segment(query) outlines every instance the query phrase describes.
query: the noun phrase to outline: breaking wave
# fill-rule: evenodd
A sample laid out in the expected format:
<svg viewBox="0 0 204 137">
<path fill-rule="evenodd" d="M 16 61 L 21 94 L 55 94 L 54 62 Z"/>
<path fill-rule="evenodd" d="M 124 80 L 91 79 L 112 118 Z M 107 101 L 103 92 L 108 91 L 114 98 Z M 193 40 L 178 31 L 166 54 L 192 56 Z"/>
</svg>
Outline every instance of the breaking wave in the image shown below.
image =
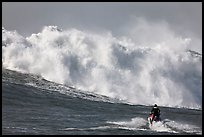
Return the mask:
<svg viewBox="0 0 204 137">
<path fill-rule="evenodd" d="M 87 90 L 99 94 L 114 98 L 121 99 L 133 104 L 151 105 L 157 102 L 159 106 L 178 107 L 202 108 L 202 54 L 191 50 L 192 44 L 190 38 L 183 38 L 173 33 L 167 26 L 163 26 L 164 29 L 159 29 L 160 34 L 162 30 L 169 34 L 160 38 L 158 37 L 154 42 L 152 38 L 150 43 L 147 41 L 148 35 L 146 39 L 142 39 L 143 32 L 137 30 L 140 36 L 140 40 L 139 44 L 130 37 L 125 37 L 116 38 L 109 32 L 100 33 L 84 31 L 73 29 L 62 30 L 55 26 L 45 26 L 41 32 L 25 38 L 16 31 L 8 31 L 2 27 L 2 63 L 4 68 L 22 72 L 23 73 L 30 73 L 39 75 L 48 80 L 58 83 L 72 86 L 82 90 Z"/>
</svg>

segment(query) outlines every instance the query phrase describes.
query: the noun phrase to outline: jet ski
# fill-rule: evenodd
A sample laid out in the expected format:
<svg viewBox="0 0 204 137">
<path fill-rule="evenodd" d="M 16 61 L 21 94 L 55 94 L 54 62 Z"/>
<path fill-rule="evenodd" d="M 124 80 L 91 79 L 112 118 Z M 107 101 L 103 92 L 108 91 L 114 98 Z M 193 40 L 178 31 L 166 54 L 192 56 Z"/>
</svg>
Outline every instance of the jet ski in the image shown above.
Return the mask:
<svg viewBox="0 0 204 137">
<path fill-rule="evenodd" d="M 153 120 L 153 118 L 154 114 L 152 113 L 150 113 L 148 119 L 149 126 L 150 124 L 152 126 L 154 122 L 158 122 L 162 120 L 160 119 L 162 118 L 155 116 Z"/>
</svg>

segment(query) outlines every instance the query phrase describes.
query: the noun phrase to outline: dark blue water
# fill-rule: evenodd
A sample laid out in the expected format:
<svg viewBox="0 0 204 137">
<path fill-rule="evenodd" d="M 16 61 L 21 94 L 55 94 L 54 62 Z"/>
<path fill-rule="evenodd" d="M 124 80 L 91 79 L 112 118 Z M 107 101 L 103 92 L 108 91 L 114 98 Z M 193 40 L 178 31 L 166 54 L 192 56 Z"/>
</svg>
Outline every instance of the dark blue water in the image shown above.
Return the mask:
<svg viewBox="0 0 204 137">
<path fill-rule="evenodd" d="M 126 104 L 116 100 L 107 97 L 94 94 L 87 92 L 83 92 L 70 87 L 61 85 L 47 81 L 37 76 L 15 72 L 13 71 L 2 69 L 2 134 L 7 135 L 37 135 L 41 134 L 48 135 L 104 135 L 147 135 L 151 134 L 160 135 L 174 134 L 172 135 L 202 134 L 202 110 L 182 108 L 176 108 L 160 107 L 161 111 L 162 123 L 160 123 L 154 127 L 150 127 L 147 123 L 147 117 L 152 106 L 134 105 Z"/>
</svg>

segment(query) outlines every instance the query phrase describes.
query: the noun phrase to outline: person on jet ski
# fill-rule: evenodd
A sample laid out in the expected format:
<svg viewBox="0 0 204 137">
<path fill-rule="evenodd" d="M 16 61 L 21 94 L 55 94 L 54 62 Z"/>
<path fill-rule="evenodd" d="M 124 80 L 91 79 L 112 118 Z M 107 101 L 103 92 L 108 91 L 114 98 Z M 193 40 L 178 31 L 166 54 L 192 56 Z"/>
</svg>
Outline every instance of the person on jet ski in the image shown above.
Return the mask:
<svg viewBox="0 0 204 137">
<path fill-rule="evenodd" d="M 160 120 L 160 110 L 157 105 L 158 104 L 154 104 L 154 105 L 150 113 L 150 115 L 153 114 L 152 122 L 153 120 L 156 121 Z"/>
</svg>

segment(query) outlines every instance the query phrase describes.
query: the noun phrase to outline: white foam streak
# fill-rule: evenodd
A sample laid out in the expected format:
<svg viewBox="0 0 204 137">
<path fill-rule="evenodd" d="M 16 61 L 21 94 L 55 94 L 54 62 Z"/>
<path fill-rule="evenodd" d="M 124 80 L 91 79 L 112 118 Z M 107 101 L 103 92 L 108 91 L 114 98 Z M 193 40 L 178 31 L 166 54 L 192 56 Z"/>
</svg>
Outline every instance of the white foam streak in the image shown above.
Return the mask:
<svg viewBox="0 0 204 137">
<path fill-rule="evenodd" d="M 181 122 L 171 121 L 167 123 L 166 124 L 170 127 L 176 129 L 183 132 L 189 133 L 202 134 L 202 130 L 198 127 L 197 126 Z"/>
<path fill-rule="evenodd" d="M 113 124 L 121 126 L 125 128 L 126 126 L 126 128 L 135 129 L 141 129 L 141 127 L 146 125 L 146 120 L 144 118 L 136 117 L 134 118 L 133 118 L 129 121 L 118 121 L 112 122 L 114 121 L 108 121 L 107 123 Z"/>
</svg>

